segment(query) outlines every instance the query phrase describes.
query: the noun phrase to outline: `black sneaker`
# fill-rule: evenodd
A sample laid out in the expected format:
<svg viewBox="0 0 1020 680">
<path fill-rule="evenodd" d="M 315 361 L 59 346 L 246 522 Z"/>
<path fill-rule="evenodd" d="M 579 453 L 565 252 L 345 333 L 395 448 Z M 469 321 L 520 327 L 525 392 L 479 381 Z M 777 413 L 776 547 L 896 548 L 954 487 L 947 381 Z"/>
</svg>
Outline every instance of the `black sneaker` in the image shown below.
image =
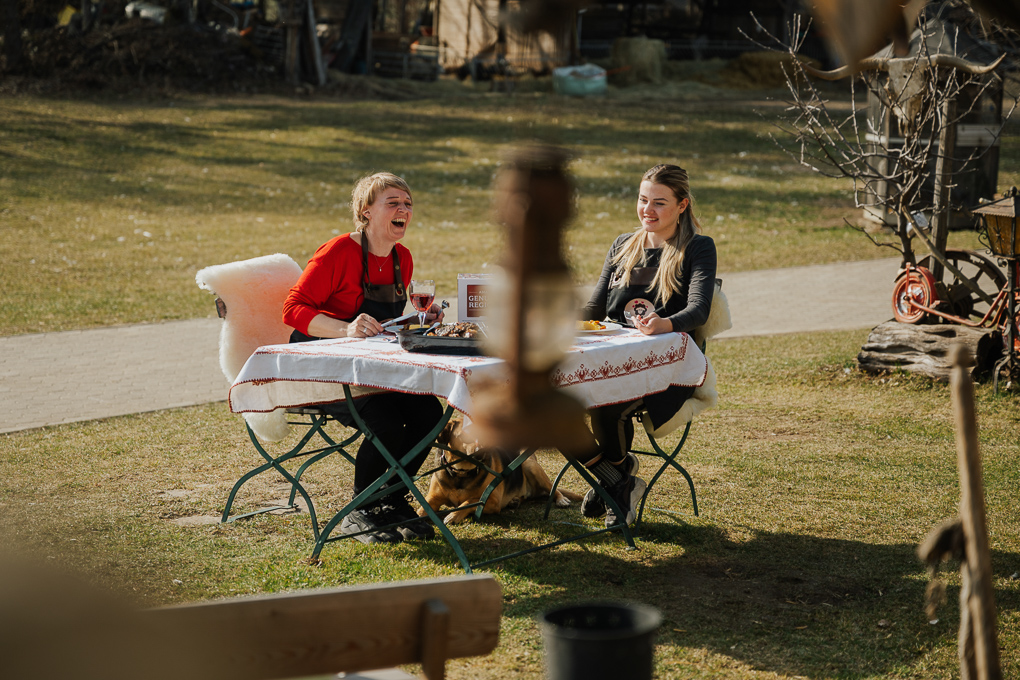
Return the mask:
<svg viewBox="0 0 1020 680">
<path fill-rule="evenodd" d="M 435 538 L 435 531 L 431 519 L 426 516 L 420 517 L 410 504 L 406 496 L 401 495 L 389 497 L 383 500 L 383 506 L 389 517 L 389 523 L 406 522 L 395 528 L 405 540 L 426 540 Z"/>
<path fill-rule="evenodd" d="M 634 476 L 629 476 L 613 487 L 606 490 L 620 508 L 625 517 L 626 524 L 630 525 L 636 520 L 637 508 L 645 492 L 647 486 L 644 480 Z M 605 527 L 611 527 L 621 523 L 611 508 L 607 508 Z"/>
<path fill-rule="evenodd" d="M 600 496 L 596 493 L 594 489 L 589 489 L 586 493 L 581 504 L 581 512 L 583 516 L 591 518 L 597 518 L 605 516 L 607 511 L 606 505 Z M 621 466 L 621 471 L 628 475 L 634 476 L 638 473 L 640 465 L 638 457 L 632 453 L 628 453 L 625 463 Z"/>
<path fill-rule="evenodd" d="M 378 527 L 393 523 L 381 505 L 377 505 L 356 509 L 352 511 L 341 521 L 340 528 L 341 533 L 349 535 L 365 532 L 353 537 L 365 544 L 384 543 L 400 543 L 403 539 L 402 534 L 395 528 L 378 529 Z"/>
</svg>

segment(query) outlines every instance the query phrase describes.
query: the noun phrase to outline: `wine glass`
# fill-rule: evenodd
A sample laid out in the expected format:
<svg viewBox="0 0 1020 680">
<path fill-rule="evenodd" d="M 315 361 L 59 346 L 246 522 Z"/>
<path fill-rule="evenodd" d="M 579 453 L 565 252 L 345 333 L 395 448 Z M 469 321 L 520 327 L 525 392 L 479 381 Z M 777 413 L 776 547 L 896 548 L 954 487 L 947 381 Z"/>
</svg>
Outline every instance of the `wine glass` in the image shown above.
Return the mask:
<svg viewBox="0 0 1020 680">
<path fill-rule="evenodd" d="M 433 280 L 412 280 L 408 289 L 411 304 L 419 314 L 419 325 L 425 326 L 425 315 L 432 305 L 435 297 L 435 284 Z"/>
</svg>

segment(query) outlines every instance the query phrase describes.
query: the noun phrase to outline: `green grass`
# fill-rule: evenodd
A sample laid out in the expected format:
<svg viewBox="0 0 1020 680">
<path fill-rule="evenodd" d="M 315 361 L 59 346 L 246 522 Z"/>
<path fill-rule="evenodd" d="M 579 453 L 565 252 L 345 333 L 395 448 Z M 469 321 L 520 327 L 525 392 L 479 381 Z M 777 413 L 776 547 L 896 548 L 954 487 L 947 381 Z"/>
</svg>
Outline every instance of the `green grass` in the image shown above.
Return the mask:
<svg viewBox="0 0 1020 680">
<path fill-rule="evenodd" d="M 456 273 L 484 271 L 497 261 L 502 236 L 491 221 L 490 182 L 501 158 L 513 145 L 535 139 L 561 144 L 577 155 L 571 167 L 577 186 L 576 215 L 566 243 L 579 282 L 593 283 L 612 238 L 634 227 L 634 194 L 642 171 L 661 161 L 679 162 L 689 169 L 701 221 L 718 245 L 721 272 L 891 256 L 845 226 L 842 219 L 859 220 L 846 183 L 817 176 L 796 165 L 766 138 L 780 107 L 750 102 L 761 93 L 714 90 L 718 101 L 682 99 L 686 90 L 675 85 L 665 88 L 636 88 L 628 95 L 581 102 L 538 91 L 516 95 L 472 94 L 401 101 L 301 101 L 265 97 L 242 100 L 191 97 L 164 101 L 76 100 L 12 97 L 0 101 L 0 234 L 0 335 L 5 335 L 209 316 L 210 300 L 194 283 L 194 273 L 204 266 L 278 252 L 288 253 L 303 265 L 319 244 L 351 228 L 347 204 L 352 183 L 363 174 L 386 169 L 406 176 L 415 194 L 415 220 L 405 242 L 415 255 L 417 272 L 435 278 L 440 296 L 456 295 Z M 1000 186 L 1008 186 L 1020 173 L 1017 140 L 1011 137 L 1003 141 Z M 954 246 L 976 247 L 973 233 L 953 234 Z M 450 95 L 450 87 L 437 87 L 434 94 Z"/>
<path fill-rule="evenodd" d="M 958 677 L 955 649 L 959 580 L 954 563 L 946 566 L 949 597 L 934 625 L 922 613 L 926 575 L 914 548 L 939 521 L 955 514 L 959 496 L 949 387 L 907 375 L 871 378 L 850 368 L 867 331 L 795 335 L 714 342 L 709 351 L 719 376 L 721 403 L 696 421 L 683 460 L 696 481 L 702 514 L 694 519 L 685 482 L 676 475 L 666 477 L 650 503 L 671 512 L 652 511 L 632 553 L 615 534 L 502 563 L 492 571 L 505 590 L 501 643 L 490 657 L 451 662 L 450 678 L 542 678 L 537 613 L 560 604 L 596 597 L 650 602 L 664 613 L 656 656 L 658 678 L 733 678 L 948 679 Z M 151 605 L 225 596 L 459 574 L 453 552 L 442 542 L 370 547 L 348 540 L 326 546 L 320 567 L 305 563 L 312 547 L 307 514 L 261 517 L 228 525 L 177 526 L 175 517 L 218 514 L 233 481 L 257 460 L 237 417 L 218 404 L 0 435 L 0 531 L 8 545 L 17 545 L 41 560 L 83 573 L 94 584 L 117 589 L 140 604 Z M 1017 395 L 993 396 L 988 385 L 976 387 L 1004 676 L 1020 675 L 1020 510 L 1017 503 L 1016 437 L 1020 421 Z M 573 531 L 572 526 L 542 520 L 540 504 L 527 504 L 519 510 L 455 529 L 474 560 Z M 333 460 L 312 467 L 308 482 L 322 512 L 337 509 L 350 492 L 350 470 Z M 238 498 L 242 512 L 284 495 L 285 486 L 264 475 Z M 575 508 L 554 511 L 552 520 L 586 523 Z M 558 469 L 558 456 L 542 454 L 547 470 Z"/>
<path fill-rule="evenodd" d="M 658 161 L 677 161 L 690 170 L 699 214 L 718 247 L 722 272 L 889 256 L 842 223 L 858 219 L 847 185 L 800 169 L 764 138 L 777 107 L 751 104 L 760 94 L 672 84 L 588 101 L 565 100 L 538 89 L 509 97 L 462 90 L 410 101 L 234 100 L 192 97 L 155 101 L 75 100 L 16 96 L 0 103 L 0 335 L 209 316 L 210 299 L 194 285 L 194 273 L 203 266 L 281 251 L 304 263 L 322 241 L 351 228 L 347 202 L 353 180 L 371 171 L 390 170 L 406 176 L 415 192 L 415 221 L 406 240 L 421 272 L 436 278 L 440 296 L 455 296 L 455 275 L 494 266 L 502 238 L 491 222 L 489 185 L 503 153 L 519 142 L 537 139 L 564 145 L 576 154 L 577 213 L 566 243 L 579 282 L 593 282 L 611 239 L 633 227 L 633 196 L 640 173 Z M 694 519 L 684 481 L 668 476 L 656 490 L 652 511 L 632 553 L 613 535 L 504 563 L 493 570 L 505 590 L 501 643 L 493 656 L 450 663 L 450 678 L 542 677 L 536 614 L 555 605 L 594 597 L 650 602 L 665 614 L 656 657 L 659 678 L 955 679 L 958 576 L 948 566 L 949 602 L 932 625 L 921 612 L 926 575 L 914 555 L 915 545 L 941 520 L 956 513 L 958 487 L 948 387 L 905 375 L 869 379 L 852 369 L 865 332 L 785 336 L 716 342 L 710 349 L 721 387 L 721 405 L 697 419 L 683 459 L 697 482 L 702 515 Z M 175 518 L 219 514 L 233 480 L 257 461 L 238 420 L 223 403 L 0 435 L 0 534 L 6 546 L 74 571 L 143 605 L 460 573 L 451 550 L 441 542 L 370 548 L 347 540 L 327 546 L 320 567 L 307 564 L 311 543 L 307 515 L 264 516 L 230 525 L 179 526 Z M 1020 675 L 1016 449 L 1017 395 L 993 396 L 983 384 L 977 394 L 1004 675 Z M 474 561 L 570 532 L 570 525 L 542 521 L 540 507 L 528 504 L 519 511 L 456 529 Z M 351 470 L 329 459 L 312 468 L 308 484 L 324 515 L 349 497 Z M 238 499 L 242 512 L 284 495 L 287 487 L 264 475 Z M 1000 188 L 1020 177 L 1020 141 L 1003 138 Z M 953 233 L 952 246 L 976 247 L 973 233 Z M 554 520 L 585 523 L 575 508 L 554 513 Z M 557 469 L 557 455 L 542 454 L 547 470 Z"/>
</svg>

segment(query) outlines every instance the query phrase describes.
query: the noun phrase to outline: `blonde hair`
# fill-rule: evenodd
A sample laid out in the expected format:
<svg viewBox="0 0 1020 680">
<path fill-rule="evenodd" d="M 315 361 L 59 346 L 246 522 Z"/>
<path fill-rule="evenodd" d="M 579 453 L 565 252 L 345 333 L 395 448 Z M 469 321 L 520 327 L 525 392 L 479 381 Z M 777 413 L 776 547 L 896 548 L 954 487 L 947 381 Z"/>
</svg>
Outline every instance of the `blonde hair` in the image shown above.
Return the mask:
<svg viewBox="0 0 1020 680">
<path fill-rule="evenodd" d="M 656 293 L 656 299 L 661 304 L 680 291 L 682 284 L 681 276 L 683 259 L 686 248 L 696 234 L 701 232 L 701 225 L 694 215 L 694 199 L 690 192 L 689 179 L 686 170 L 675 165 L 660 164 L 651 168 L 642 176 L 642 180 L 667 187 L 672 191 L 678 203 L 688 199 L 688 205 L 679 217 L 677 228 L 673 236 L 662 245 L 658 270 L 647 291 Z M 644 231 L 640 226 L 614 257 L 612 263 L 621 272 L 616 287 L 629 287 L 631 270 L 644 261 Z"/>
<path fill-rule="evenodd" d="M 396 188 L 406 192 L 410 197 L 411 191 L 405 180 L 391 173 L 383 172 L 361 178 L 355 185 L 352 191 L 351 205 L 355 232 L 363 233 L 369 221 L 364 214 L 365 209 L 374 203 L 380 193 L 388 188 Z"/>
</svg>

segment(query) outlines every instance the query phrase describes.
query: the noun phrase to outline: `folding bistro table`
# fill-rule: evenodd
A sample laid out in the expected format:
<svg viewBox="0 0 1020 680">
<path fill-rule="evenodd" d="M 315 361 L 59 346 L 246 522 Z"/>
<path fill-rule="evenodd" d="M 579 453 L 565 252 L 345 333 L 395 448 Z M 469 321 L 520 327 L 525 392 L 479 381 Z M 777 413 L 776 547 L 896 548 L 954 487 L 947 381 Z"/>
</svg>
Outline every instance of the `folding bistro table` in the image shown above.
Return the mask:
<svg viewBox="0 0 1020 680">
<path fill-rule="evenodd" d="M 434 395 L 447 401 L 445 413 L 432 432 L 399 462 L 375 440 L 391 471 L 341 509 L 319 533 L 313 555 L 317 556 L 328 541 L 343 539 L 329 535 L 349 511 L 381 495 L 378 491 L 396 477 L 406 486 L 456 552 L 463 567 L 470 574 L 473 565 L 468 561 L 455 536 L 424 500 L 423 495 L 402 466 L 430 445 L 456 410 L 470 417 L 475 394 L 483 383 L 508 380 L 508 370 L 503 360 L 482 356 L 448 356 L 404 351 L 392 336 L 384 335 L 366 339 L 345 338 L 260 347 L 248 360 L 230 389 L 229 406 L 236 413 L 268 412 L 280 408 L 307 407 L 344 399 L 353 400 L 355 417 L 367 437 L 376 439 L 356 414 L 357 397 L 378 390 Z M 580 335 L 553 374 L 553 382 L 587 408 L 625 402 L 663 391 L 672 385 L 700 386 L 706 378 L 708 361 L 687 333 L 674 333 L 646 336 L 635 330 L 623 329 L 609 333 Z M 628 544 L 634 545 L 628 529 L 622 526 Z"/>
</svg>

